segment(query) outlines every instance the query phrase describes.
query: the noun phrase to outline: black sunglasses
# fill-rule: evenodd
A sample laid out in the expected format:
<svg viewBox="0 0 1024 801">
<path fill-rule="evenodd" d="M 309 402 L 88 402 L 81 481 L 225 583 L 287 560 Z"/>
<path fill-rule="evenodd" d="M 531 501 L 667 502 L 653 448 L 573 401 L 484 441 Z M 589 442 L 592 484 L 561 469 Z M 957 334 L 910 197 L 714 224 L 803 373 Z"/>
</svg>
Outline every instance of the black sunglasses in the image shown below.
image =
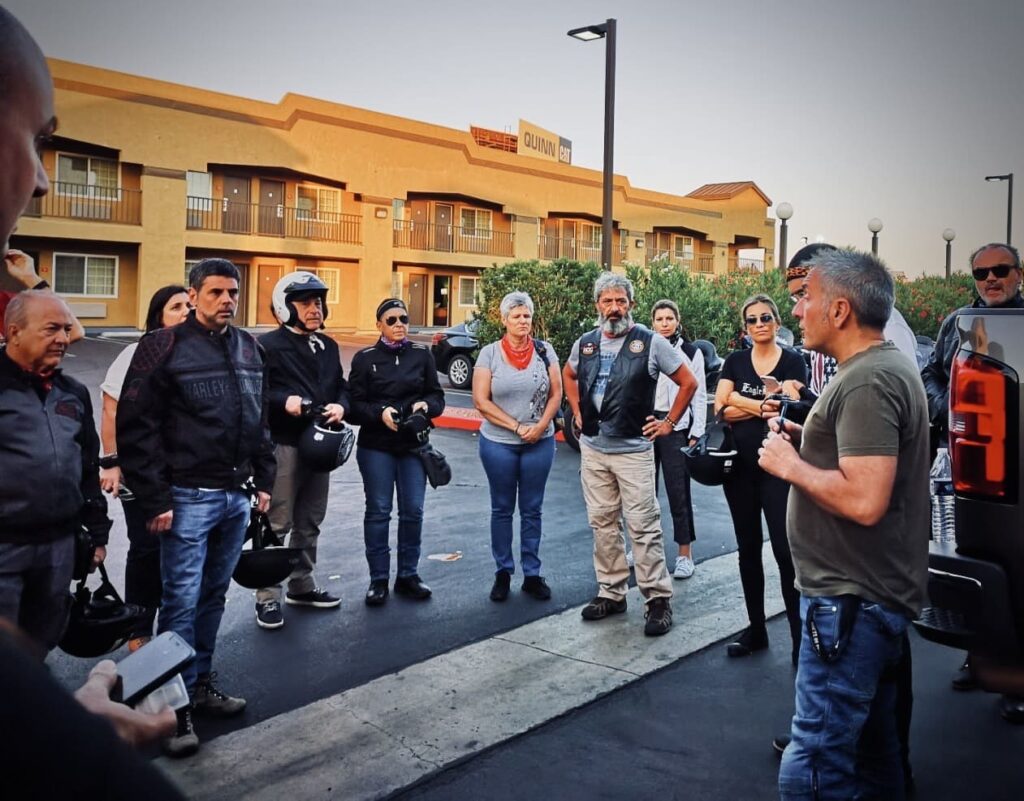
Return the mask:
<svg viewBox="0 0 1024 801">
<path fill-rule="evenodd" d="M 400 321 L 403 325 L 408 324 L 409 320 L 408 315 L 403 314 L 396 316 L 390 316 L 384 319 L 384 323 L 388 326 L 393 326 Z"/>
<path fill-rule="evenodd" d="M 747 326 L 755 325 L 759 322 L 765 324 L 775 321 L 774 315 L 768 313 L 764 313 L 759 316 L 746 316 L 745 321 Z"/>
<path fill-rule="evenodd" d="M 1000 279 L 1007 277 L 1011 269 L 1015 269 L 1015 265 L 1007 264 L 1001 264 L 990 267 L 973 268 L 972 273 L 975 280 L 980 281 L 985 280 L 990 272 L 997 278 Z"/>
</svg>

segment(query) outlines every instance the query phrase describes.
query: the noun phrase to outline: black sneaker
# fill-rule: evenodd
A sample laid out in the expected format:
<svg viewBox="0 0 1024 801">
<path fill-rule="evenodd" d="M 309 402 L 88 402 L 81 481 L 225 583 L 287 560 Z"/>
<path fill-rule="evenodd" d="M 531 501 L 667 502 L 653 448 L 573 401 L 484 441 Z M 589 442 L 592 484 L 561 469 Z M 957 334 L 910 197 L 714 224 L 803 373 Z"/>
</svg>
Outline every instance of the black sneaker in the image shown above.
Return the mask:
<svg viewBox="0 0 1024 801">
<path fill-rule="evenodd" d="M 1020 696 L 1007 694 L 1002 696 L 1000 700 L 1000 713 L 1003 719 L 1014 724 L 1024 724 L 1024 697 Z"/>
<path fill-rule="evenodd" d="M 504 602 L 509 597 L 511 575 L 508 571 L 500 570 L 495 575 L 494 582 L 489 595 L 490 599 L 495 602 Z"/>
<path fill-rule="evenodd" d="M 272 630 L 283 627 L 284 623 L 280 602 L 276 600 L 269 600 L 255 603 L 255 613 L 257 621 L 259 627 Z"/>
<path fill-rule="evenodd" d="M 971 672 L 970 667 L 969 657 L 964 660 L 962 665 L 957 671 L 951 683 L 954 690 L 967 692 L 976 689 L 977 684 Z"/>
<path fill-rule="evenodd" d="M 168 756 L 174 758 L 182 758 L 195 754 L 199 749 L 199 739 L 195 732 L 192 717 L 192 707 L 189 705 L 176 711 L 177 727 L 175 734 L 171 737 L 164 739 L 161 744 L 162 751 Z"/>
<path fill-rule="evenodd" d="M 521 588 L 523 592 L 538 600 L 549 600 L 551 597 L 551 591 L 544 578 L 538 575 L 536 576 L 527 576 L 525 577 Z"/>
<path fill-rule="evenodd" d="M 367 606 L 380 606 L 384 604 L 388 598 L 389 592 L 388 582 L 385 578 L 380 580 L 373 580 L 370 584 L 365 596 L 364 601 Z"/>
<path fill-rule="evenodd" d="M 584 620 L 599 620 L 614 614 L 620 614 L 625 612 L 627 608 L 627 603 L 625 598 L 617 601 L 607 597 L 597 596 L 588 603 L 581 611 L 581 615 Z"/>
<path fill-rule="evenodd" d="M 741 657 L 748 656 L 757 651 L 763 650 L 768 647 L 768 638 L 766 630 L 755 630 L 751 628 L 747 628 L 733 641 L 728 644 L 727 649 L 727 653 L 729 657 Z"/>
<path fill-rule="evenodd" d="M 394 584 L 394 591 L 396 595 L 400 595 L 411 598 L 415 600 L 425 600 L 431 597 L 432 592 L 428 585 L 423 582 L 419 576 L 414 574 L 410 576 L 397 577 Z"/>
<path fill-rule="evenodd" d="M 643 632 L 648 636 L 661 636 L 668 632 L 672 625 L 672 611 L 669 599 L 664 597 L 656 597 L 646 604 L 645 613 L 646 624 Z"/>
<path fill-rule="evenodd" d="M 199 677 L 193 694 L 192 705 L 196 712 L 223 718 L 236 716 L 244 710 L 246 705 L 245 699 L 227 695 L 215 684 L 216 672 L 212 672 L 208 675 Z"/>
<path fill-rule="evenodd" d="M 321 608 L 325 609 L 338 607 L 341 603 L 341 599 L 322 588 L 317 587 L 310 591 L 303 593 L 297 593 L 287 592 L 285 598 L 287 604 L 291 605 Z"/>
</svg>

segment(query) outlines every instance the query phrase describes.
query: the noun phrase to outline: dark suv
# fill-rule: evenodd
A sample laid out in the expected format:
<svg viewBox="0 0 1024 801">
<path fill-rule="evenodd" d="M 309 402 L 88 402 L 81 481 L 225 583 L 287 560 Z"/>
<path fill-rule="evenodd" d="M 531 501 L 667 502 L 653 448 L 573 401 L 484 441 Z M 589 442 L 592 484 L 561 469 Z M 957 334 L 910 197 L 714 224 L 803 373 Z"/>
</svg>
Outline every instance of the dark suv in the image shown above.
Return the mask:
<svg viewBox="0 0 1024 801">
<path fill-rule="evenodd" d="M 466 389 L 471 385 L 474 359 L 479 344 L 476 334 L 478 324 L 475 319 L 446 329 L 433 335 L 431 349 L 438 372 L 446 373 L 452 386 L 458 389 Z"/>
</svg>

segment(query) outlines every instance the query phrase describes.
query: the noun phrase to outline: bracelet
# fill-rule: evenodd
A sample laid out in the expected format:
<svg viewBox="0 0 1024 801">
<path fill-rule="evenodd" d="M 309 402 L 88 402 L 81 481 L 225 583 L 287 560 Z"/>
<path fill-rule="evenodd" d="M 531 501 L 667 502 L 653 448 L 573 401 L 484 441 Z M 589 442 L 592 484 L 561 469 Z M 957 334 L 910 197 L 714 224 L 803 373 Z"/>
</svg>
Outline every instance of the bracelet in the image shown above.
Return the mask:
<svg viewBox="0 0 1024 801">
<path fill-rule="evenodd" d="M 666 416 L 664 419 L 665 422 L 669 422 L 672 428 L 673 428 L 677 425 L 678 421 L 674 420 L 669 416 Z"/>
<path fill-rule="evenodd" d="M 99 459 L 99 466 L 103 469 L 111 469 L 119 466 L 118 456 L 117 453 L 113 453 L 104 456 Z"/>
<path fill-rule="evenodd" d="M 37 284 L 32 287 L 33 290 L 40 290 L 45 289 L 50 287 L 49 283 L 45 280 L 40 280 Z"/>
</svg>

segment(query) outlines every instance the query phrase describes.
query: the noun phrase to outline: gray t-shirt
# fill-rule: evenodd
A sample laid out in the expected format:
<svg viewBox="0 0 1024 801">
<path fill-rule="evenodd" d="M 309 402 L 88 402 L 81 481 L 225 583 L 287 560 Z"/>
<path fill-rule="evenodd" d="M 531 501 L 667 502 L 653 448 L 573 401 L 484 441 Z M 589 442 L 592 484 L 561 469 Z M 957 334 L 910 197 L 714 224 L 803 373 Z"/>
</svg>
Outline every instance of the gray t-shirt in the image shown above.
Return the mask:
<svg viewBox="0 0 1024 801">
<path fill-rule="evenodd" d="M 661 335 L 652 335 L 648 352 L 648 373 L 653 378 L 657 378 L 660 374 L 671 375 L 685 362 L 682 352 L 676 349 Z M 591 437 L 584 434 L 581 438 L 581 444 L 603 453 L 630 453 L 648 450 L 653 447 L 653 443 L 644 437 L 628 438 L 610 436 L 604 433 L 602 423 L 598 435 Z M 599 373 L 592 392 L 592 399 L 596 407 L 600 409 L 612 366 L 621 349 L 626 335 L 616 337 L 602 336 L 600 342 L 600 366 Z M 580 340 L 575 340 L 568 361 L 574 372 L 578 374 Z"/>
<path fill-rule="evenodd" d="M 535 424 L 542 416 L 550 394 L 550 379 L 543 361 L 535 349 L 531 362 L 522 370 L 518 370 L 506 361 L 499 341 L 484 346 L 479 353 L 475 368 L 489 370 L 491 374 L 491 400 L 505 412 L 520 422 L 529 425 Z M 521 437 L 506 428 L 495 425 L 485 419 L 481 427 L 481 435 L 494 442 L 519 445 L 523 442 Z M 550 343 L 542 341 L 546 349 L 546 355 L 552 367 L 559 369 L 558 359 Z M 554 436 L 554 425 L 550 422 L 543 437 Z"/>
<path fill-rule="evenodd" d="M 892 343 L 886 342 L 857 354 L 842 364 L 812 409 L 804 425 L 800 454 L 809 463 L 824 470 L 837 470 L 840 457 L 882 455 L 898 457 L 895 480 L 889 506 L 880 522 L 869 528 L 825 511 L 794 485 L 790 490 L 786 523 L 799 590 L 810 597 L 852 594 L 916 617 L 926 597 L 930 509 L 928 478 L 929 464 L 928 410 L 923 385 L 914 365 Z"/>
</svg>

